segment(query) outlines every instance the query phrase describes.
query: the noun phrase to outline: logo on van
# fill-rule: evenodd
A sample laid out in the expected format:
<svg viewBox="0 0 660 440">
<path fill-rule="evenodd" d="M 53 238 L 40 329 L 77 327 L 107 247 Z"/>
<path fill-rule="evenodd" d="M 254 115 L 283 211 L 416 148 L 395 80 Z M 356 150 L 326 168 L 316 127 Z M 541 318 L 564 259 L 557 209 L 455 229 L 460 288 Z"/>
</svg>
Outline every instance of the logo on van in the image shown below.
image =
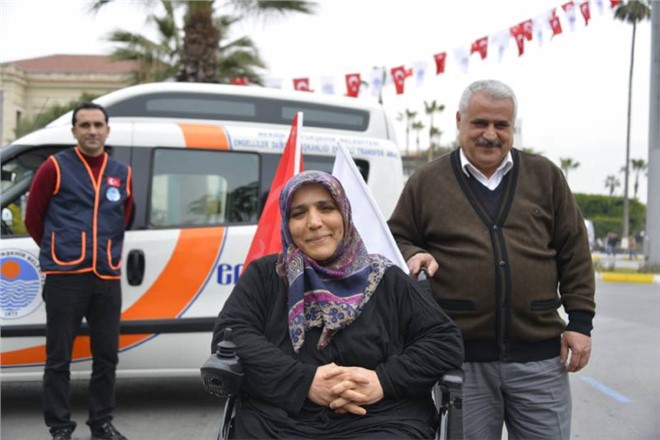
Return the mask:
<svg viewBox="0 0 660 440">
<path fill-rule="evenodd" d="M 0 317 L 4 319 L 16 319 L 27 315 L 34 311 L 42 302 L 41 293 L 43 281 L 38 260 L 34 255 L 19 249 L 1 249 L 0 254 Z"/>
</svg>

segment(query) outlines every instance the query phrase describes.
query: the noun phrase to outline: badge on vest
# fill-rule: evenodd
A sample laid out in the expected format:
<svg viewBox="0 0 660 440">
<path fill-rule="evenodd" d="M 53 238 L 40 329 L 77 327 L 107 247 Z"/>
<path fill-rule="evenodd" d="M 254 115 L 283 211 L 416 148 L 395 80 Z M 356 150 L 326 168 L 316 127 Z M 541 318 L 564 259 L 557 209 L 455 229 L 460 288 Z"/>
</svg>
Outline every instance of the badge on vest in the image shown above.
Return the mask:
<svg viewBox="0 0 660 440">
<path fill-rule="evenodd" d="M 116 187 L 120 187 L 121 186 L 121 182 L 120 178 L 116 177 L 109 176 L 108 178 L 107 176 L 107 184 L 110 186 Z"/>
<path fill-rule="evenodd" d="M 114 202 L 116 202 L 120 200 L 121 196 L 119 189 L 115 187 L 108 187 L 107 191 L 106 192 L 106 197 L 109 201 Z"/>
</svg>

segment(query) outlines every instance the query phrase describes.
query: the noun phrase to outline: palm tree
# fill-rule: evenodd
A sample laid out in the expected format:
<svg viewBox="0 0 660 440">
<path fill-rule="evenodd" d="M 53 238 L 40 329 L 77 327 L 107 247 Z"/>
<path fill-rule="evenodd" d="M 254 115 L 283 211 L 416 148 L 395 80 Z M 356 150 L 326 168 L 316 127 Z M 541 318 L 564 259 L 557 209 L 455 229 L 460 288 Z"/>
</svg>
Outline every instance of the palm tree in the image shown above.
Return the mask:
<svg viewBox="0 0 660 440">
<path fill-rule="evenodd" d="M 233 78 L 240 77 L 244 77 L 248 79 L 250 83 L 264 85 L 258 70 L 267 67 L 261 58 L 254 42 L 251 38 L 245 36 L 238 39 L 222 43 L 225 41 L 222 37 L 217 51 L 219 61 L 218 64 L 218 74 L 220 83 L 230 83 Z M 220 16 L 215 21 L 217 27 L 225 30 L 223 35 L 228 36 L 231 25 L 240 21 L 240 18 L 225 16 Z"/>
<path fill-rule="evenodd" d="M 642 159 L 632 159 L 631 164 L 632 169 L 635 174 L 634 189 L 634 198 L 637 199 L 637 195 L 638 191 L 640 175 L 646 170 L 648 166 L 646 162 Z"/>
<path fill-rule="evenodd" d="M 568 180 L 568 175 L 570 170 L 572 169 L 576 169 L 580 166 L 580 162 L 574 162 L 572 158 L 559 158 L 560 162 L 560 167 L 564 173 L 566 177 L 566 180 Z"/>
<path fill-rule="evenodd" d="M 405 151 L 407 156 L 409 153 L 409 141 L 410 133 L 412 125 L 415 121 L 416 116 L 417 112 L 411 110 L 405 109 L 403 113 L 398 114 L 397 120 L 405 122 L 406 134 L 406 147 Z"/>
<path fill-rule="evenodd" d="M 180 32 L 176 24 L 174 12 L 174 6 L 171 0 L 160 0 L 165 12 L 164 17 L 151 14 L 147 17 L 147 24 L 154 23 L 158 29 L 159 41 L 155 42 L 141 35 L 121 30 L 115 30 L 108 35 L 107 40 L 112 42 L 119 43 L 119 47 L 112 52 L 111 58 L 115 60 L 133 60 L 137 62 L 139 68 L 134 73 L 134 83 L 137 84 L 146 82 L 161 81 L 172 77 L 178 71 L 179 55 L 181 47 Z"/>
<path fill-rule="evenodd" d="M 416 130 L 416 143 L 417 151 L 419 154 L 420 150 L 420 133 L 425 127 L 422 121 L 416 121 L 412 123 L 411 127 L 415 132 Z"/>
<path fill-rule="evenodd" d="M 626 152 L 624 184 L 624 200 L 623 209 L 624 213 L 623 226 L 623 236 L 627 237 L 629 233 L 629 206 L 628 193 L 630 160 L 630 141 L 631 119 L 632 91 L 636 28 L 637 23 L 650 18 L 651 14 L 651 7 L 649 2 L 644 0 L 629 0 L 620 4 L 615 11 L 615 18 L 628 23 L 632 24 L 632 35 L 630 65 L 629 75 L 628 96 L 627 124 L 626 145 Z"/>
<path fill-rule="evenodd" d="M 613 196 L 615 189 L 620 186 L 620 182 L 615 175 L 607 175 L 605 183 L 605 187 L 609 189 L 609 196 Z"/>
<path fill-rule="evenodd" d="M 430 102 L 424 101 L 425 111 L 428 116 L 430 120 L 429 127 L 429 139 L 428 156 L 427 160 L 430 161 L 432 158 L 433 147 L 435 146 L 433 141 L 434 135 L 439 135 L 441 132 L 435 127 L 434 122 L 434 114 L 444 111 L 445 106 L 436 102 L 436 99 Z"/>
<path fill-rule="evenodd" d="M 221 36 L 226 30 L 215 26 L 223 24 L 213 20 L 213 8 L 214 2 L 210 0 L 173 0 L 173 5 L 181 5 L 186 7 L 186 13 L 184 19 L 184 31 L 183 42 L 178 54 L 180 58 L 181 65 L 177 75 L 177 80 L 188 82 L 219 82 L 218 67 L 219 63 L 217 50 L 220 44 Z M 313 13 L 318 5 L 312 2 L 304 0 L 273 1 L 265 0 L 230 0 L 222 6 L 232 6 L 240 17 L 247 16 L 265 17 L 273 15 L 283 15 L 293 11 L 308 14 Z M 90 7 L 90 11 L 97 11 L 112 0 L 94 0 Z M 149 5 L 156 4 L 150 1 Z"/>
<path fill-rule="evenodd" d="M 181 51 L 181 38 L 182 30 L 177 26 L 174 15 L 174 9 L 171 0 L 160 0 L 165 10 L 165 15 L 160 17 L 153 14 L 148 17 L 148 21 L 156 24 L 159 33 L 158 42 L 152 41 L 141 35 L 119 30 L 112 32 L 109 36 L 108 40 L 122 45 L 111 54 L 111 58 L 118 60 L 135 60 L 138 64 L 138 69 L 134 74 L 134 83 L 140 83 L 165 80 L 173 78 L 180 70 L 181 62 L 179 55 Z M 254 84 L 263 84 L 260 76 L 256 69 L 266 67 L 250 37 L 243 37 L 236 40 L 225 42 L 226 38 L 221 38 L 217 51 L 218 59 L 218 82 L 225 83 L 230 83 L 233 78 L 244 77 Z M 233 17 L 221 16 L 214 20 L 216 27 L 224 29 L 223 37 L 228 37 L 232 25 L 241 19 Z"/>
<path fill-rule="evenodd" d="M 429 154 L 426 161 L 431 161 L 435 155 L 441 152 L 442 150 L 440 143 L 440 138 L 443 133 L 444 132 L 437 127 L 431 127 L 429 130 L 429 134 L 430 138 L 429 143 L 430 143 L 429 150 Z"/>
<path fill-rule="evenodd" d="M 213 2 L 205 0 L 193 0 L 188 2 L 187 11 L 184 20 L 184 31 L 183 46 L 180 53 L 181 63 L 177 76 L 177 80 L 183 82 L 199 82 L 214 83 L 218 82 L 217 68 L 218 64 L 217 51 L 220 41 L 220 32 L 213 23 Z"/>
</svg>

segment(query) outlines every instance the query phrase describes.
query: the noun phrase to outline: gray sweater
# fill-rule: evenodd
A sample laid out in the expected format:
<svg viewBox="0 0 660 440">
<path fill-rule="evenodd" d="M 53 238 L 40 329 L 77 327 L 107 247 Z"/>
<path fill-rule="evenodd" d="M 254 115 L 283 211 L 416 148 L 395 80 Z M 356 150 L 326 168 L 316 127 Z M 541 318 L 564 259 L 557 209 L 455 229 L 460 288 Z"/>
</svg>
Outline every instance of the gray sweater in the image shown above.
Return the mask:
<svg viewBox="0 0 660 440">
<path fill-rule="evenodd" d="M 511 149 L 515 165 L 503 183 L 501 203 L 496 219 L 489 215 L 468 182 L 469 177 L 460 170 L 459 150 L 420 167 L 408 181 L 388 223 L 405 259 L 421 252 L 430 252 L 441 266 L 432 280 L 434 294 L 439 303 L 458 325 L 463 334 L 467 361 L 491 361 L 496 360 L 522 362 L 545 359 L 559 355 L 561 334 L 567 327 L 557 311 L 561 304 L 569 316 L 569 329 L 589 335 L 595 310 L 594 294 L 595 290 L 594 272 L 583 217 L 560 169 L 543 157 Z"/>
</svg>

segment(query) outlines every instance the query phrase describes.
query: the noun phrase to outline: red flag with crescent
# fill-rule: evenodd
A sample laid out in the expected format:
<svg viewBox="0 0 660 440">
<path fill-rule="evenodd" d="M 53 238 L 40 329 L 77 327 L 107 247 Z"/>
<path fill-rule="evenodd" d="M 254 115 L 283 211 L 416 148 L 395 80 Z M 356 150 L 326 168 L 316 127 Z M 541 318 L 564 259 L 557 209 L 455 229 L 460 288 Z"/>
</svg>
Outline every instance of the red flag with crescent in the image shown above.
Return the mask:
<svg viewBox="0 0 660 440">
<path fill-rule="evenodd" d="M 404 83 L 407 76 L 406 70 L 404 66 L 399 66 L 397 67 L 391 68 L 391 73 L 395 86 L 397 94 L 404 94 Z"/>
<path fill-rule="evenodd" d="M 239 85 L 244 86 L 248 84 L 249 83 L 249 79 L 246 77 L 233 77 L 231 80 L 231 84 L 234 85 Z"/>
<path fill-rule="evenodd" d="M 345 74 L 346 87 L 347 91 L 346 95 L 350 97 L 358 97 L 360 89 L 361 83 L 361 78 L 359 73 L 352 74 Z"/>
<path fill-rule="evenodd" d="M 293 119 L 289 136 L 281 157 L 261 216 L 242 269 L 244 271 L 251 261 L 263 256 L 281 252 L 282 248 L 280 231 L 281 223 L 281 217 L 279 207 L 279 198 L 283 187 L 289 179 L 304 169 L 303 158 L 301 151 L 300 132 L 302 126 L 303 112 L 298 112 Z"/>
<path fill-rule="evenodd" d="M 446 52 L 442 52 L 434 55 L 434 59 L 436 64 L 436 74 L 439 74 L 444 73 L 445 70 Z"/>
<path fill-rule="evenodd" d="M 552 30 L 554 36 L 562 33 L 562 29 L 560 20 L 558 16 L 556 14 L 555 10 L 553 9 L 551 15 L 548 20 L 550 26 Z"/>
<path fill-rule="evenodd" d="M 480 54 L 482 60 L 486 58 L 487 57 L 488 43 L 488 36 L 479 39 L 473 42 L 471 46 L 471 54 L 477 52 Z"/>
<path fill-rule="evenodd" d="M 311 92 L 309 80 L 309 78 L 294 78 L 293 81 L 294 90 Z"/>
<path fill-rule="evenodd" d="M 589 1 L 585 1 L 581 3 L 580 2 L 579 8 L 583 17 L 585 22 L 585 26 L 588 25 L 589 21 L 591 17 L 590 10 Z"/>
<path fill-rule="evenodd" d="M 519 56 L 522 56 L 524 53 L 524 48 L 525 36 L 522 23 L 514 26 L 510 28 L 510 33 L 514 39 L 517 45 L 518 49 Z"/>
</svg>

